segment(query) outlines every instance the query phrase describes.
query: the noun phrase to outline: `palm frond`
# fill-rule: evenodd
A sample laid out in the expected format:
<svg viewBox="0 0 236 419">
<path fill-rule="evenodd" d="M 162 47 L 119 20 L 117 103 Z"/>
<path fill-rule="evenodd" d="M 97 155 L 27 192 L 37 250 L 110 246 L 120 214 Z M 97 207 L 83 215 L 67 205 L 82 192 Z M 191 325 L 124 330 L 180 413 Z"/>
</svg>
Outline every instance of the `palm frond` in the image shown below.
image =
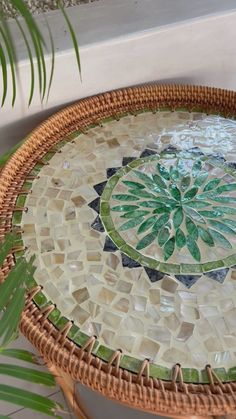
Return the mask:
<svg viewBox="0 0 236 419">
<path fill-rule="evenodd" d="M 32 364 L 38 364 L 38 360 L 35 355 L 27 351 L 19 349 L 7 349 L 6 345 L 16 337 L 21 314 L 24 307 L 25 300 L 25 296 L 29 282 L 35 270 L 33 263 L 36 258 L 32 257 L 28 262 L 23 258 L 18 261 L 10 272 L 4 283 L 0 285 L 0 355 L 4 356 Z M 61 418 L 56 413 L 63 410 L 62 406 L 55 402 L 43 396 L 10 385 L 0 384 L 0 400 L 9 402 L 51 416 Z M 30 368 L 9 363 L 0 363 L 0 375 L 6 376 L 36 384 L 52 387 L 55 387 L 55 378 L 48 372 L 40 371 Z M 12 248 L 15 238 L 14 234 L 8 234 L 0 248 L 0 268 Z M 0 414 L 0 419 L 5 417 Z"/>
<path fill-rule="evenodd" d="M 26 390 L 20 389 L 19 388 L 3 384 L 0 384 L 0 400 L 16 404 L 25 408 L 29 408 L 29 409 L 43 413 L 49 416 L 53 416 L 59 418 L 61 416 L 56 415 L 56 411 L 61 410 L 62 412 L 62 406 L 59 404 L 45 397 Z"/>
<path fill-rule="evenodd" d="M 27 53 L 30 66 L 31 78 L 30 83 L 28 104 L 31 104 L 35 90 L 35 80 L 37 75 L 39 86 L 39 93 L 42 102 L 45 99 L 47 91 L 47 99 L 49 95 L 53 79 L 55 63 L 55 52 L 52 31 L 48 23 L 46 22 L 49 34 L 49 40 L 47 44 L 42 33 L 24 0 L 9 0 L 9 3 L 16 12 L 16 15 L 20 16 L 23 20 L 15 18 L 16 23 L 19 29 L 19 33 L 24 42 Z M 16 77 L 18 73 L 18 68 L 17 53 L 14 41 L 12 37 L 8 22 L 5 18 L 2 11 L 0 9 L 0 63 L 2 71 L 2 98 L 1 105 L 3 106 L 7 97 L 8 87 L 10 80 L 12 85 L 12 105 L 14 105 L 17 93 L 16 84 Z M 80 76 L 81 76 L 81 66 L 77 39 L 72 25 L 60 1 L 61 0 L 57 0 L 58 6 L 61 11 L 69 30 L 73 46 Z M 45 58 L 48 53 L 50 50 L 51 60 L 51 68 L 49 74 L 46 66 L 46 62 Z M 12 75 L 10 79 L 8 72 Z M 36 62 L 34 62 L 34 56 Z"/>
</svg>

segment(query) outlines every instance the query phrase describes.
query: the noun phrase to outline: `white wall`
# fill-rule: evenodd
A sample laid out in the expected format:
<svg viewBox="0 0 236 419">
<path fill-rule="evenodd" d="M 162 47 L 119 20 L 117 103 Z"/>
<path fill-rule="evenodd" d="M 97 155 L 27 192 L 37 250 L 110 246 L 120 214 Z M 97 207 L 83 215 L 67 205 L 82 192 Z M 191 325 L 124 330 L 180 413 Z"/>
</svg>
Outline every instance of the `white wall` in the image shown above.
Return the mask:
<svg viewBox="0 0 236 419">
<path fill-rule="evenodd" d="M 80 98 L 108 90 L 150 81 L 199 84 L 236 89 L 236 53 L 235 46 L 236 24 L 236 0 L 193 0 L 106 0 L 102 0 L 89 5 L 79 6 L 68 10 L 77 32 L 80 45 L 82 68 L 82 85 L 76 70 L 76 65 L 73 52 L 69 47 L 69 37 L 63 20 L 58 11 L 48 13 L 48 20 L 53 26 L 57 52 L 55 77 L 48 103 L 41 106 L 38 96 L 36 95 L 31 107 L 27 108 L 27 97 L 30 74 L 28 63 L 25 59 L 26 52 L 13 24 L 13 31 L 19 47 L 21 86 L 16 105 L 13 110 L 9 100 L 0 111 L 0 152 L 4 151 L 23 138 L 42 120 L 59 108 Z M 38 17 L 40 26 L 45 27 L 43 17 Z M 51 65 L 49 56 L 46 64 Z"/>
</svg>

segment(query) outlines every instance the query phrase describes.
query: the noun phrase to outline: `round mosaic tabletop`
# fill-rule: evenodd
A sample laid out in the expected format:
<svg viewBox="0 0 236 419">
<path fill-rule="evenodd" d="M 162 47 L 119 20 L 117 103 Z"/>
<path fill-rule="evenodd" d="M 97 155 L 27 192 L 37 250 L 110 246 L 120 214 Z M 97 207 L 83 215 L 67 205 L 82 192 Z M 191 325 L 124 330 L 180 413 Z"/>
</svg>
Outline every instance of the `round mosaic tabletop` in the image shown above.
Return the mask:
<svg viewBox="0 0 236 419">
<path fill-rule="evenodd" d="M 151 376 L 169 380 L 174 363 L 181 363 L 185 381 L 206 382 L 205 366 L 209 363 L 223 381 L 236 380 L 236 121 L 195 112 L 177 111 L 162 111 L 157 113 L 141 112 L 136 115 L 124 115 L 120 120 L 106 119 L 101 126 L 90 127 L 86 133 L 74 133 L 68 140 L 60 142 L 60 152 L 44 156 L 47 164 L 40 167 L 39 176 L 31 184 L 31 193 L 20 202 L 28 208 L 28 212 L 14 214 L 13 223 L 23 228 L 22 239 L 30 254 L 36 254 L 35 282 L 43 285 L 43 290 L 34 299 L 40 307 L 50 300 L 58 306 L 50 316 L 56 327 L 69 319 L 75 321 L 68 337 L 81 346 L 89 336 L 97 336 L 97 343 L 92 350 L 94 354 L 104 360 L 109 360 L 114 350 L 122 349 L 121 367 L 137 373 L 144 358 L 150 359 L 150 372 Z"/>
</svg>

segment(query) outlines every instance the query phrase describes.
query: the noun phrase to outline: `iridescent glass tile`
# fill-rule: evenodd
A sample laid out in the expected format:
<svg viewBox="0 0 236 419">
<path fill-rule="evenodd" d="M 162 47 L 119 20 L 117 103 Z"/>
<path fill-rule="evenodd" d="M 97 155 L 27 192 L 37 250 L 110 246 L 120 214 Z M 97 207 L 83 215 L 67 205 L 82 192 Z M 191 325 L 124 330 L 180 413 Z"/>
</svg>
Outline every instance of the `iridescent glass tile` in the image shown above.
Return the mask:
<svg viewBox="0 0 236 419">
<path fill-rule="evenodd" d="M 225 379 L 228 369 L 230 377 L 235 377 L 236 353 L 236 155 L 236 121 L 198 113 L 161 111 L 154 114 L 150 112 L 139 113 L 136 117 L 128 115 L 117 121 L 111 119 L 101 126 L 90 128 L 86 134 L 73 134 L 74 142 L 66 144 L 40 170 L 40 177 L 32 182 L 32 192 L 26 200 L 18 203 L 28 207 L 28 212 L 21 214 L 15 212 L 13 219 L 16 224 L 21 224 L 23 241 L 29 253 L 37 254 L 35 280 L 44 286 L 43 297 L 39 296 L 37 304 L 45 304 L 46 298 L 54 302 L 60 311 L 81 330 L 70 338 L 82 345 L 88 336 L 96 335 L 99 342 L 97 355 L 107 361 L 115 349 L 122 349 L 123 355 L 121 366 L 136 372 L 145 357 L 151 360 L 150 372 L 158 377 L 166 379 L 171 376 L 171 369 L 176 362 L 181 363 L 187 381 L 205 380 L 202 370 L 208 362 Z M 57 323 L 63 326 L 65 319 L 58 320 L 57 312 Z"/>
</svg>

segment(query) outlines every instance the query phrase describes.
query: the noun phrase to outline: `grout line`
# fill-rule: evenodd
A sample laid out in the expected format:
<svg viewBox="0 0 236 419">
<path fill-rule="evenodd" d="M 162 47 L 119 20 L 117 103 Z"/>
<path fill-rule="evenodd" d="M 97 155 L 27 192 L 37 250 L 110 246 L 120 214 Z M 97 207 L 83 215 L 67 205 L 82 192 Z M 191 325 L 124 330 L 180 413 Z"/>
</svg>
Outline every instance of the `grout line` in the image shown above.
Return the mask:
<svg viewBox="0 0 236 419">
<path fill-rule="evenodd" d="M 20 412 L 21 411 L 25 410 L 27 408 L 21 407 L 23 408 L 20 408 L 14 411 L 9 413 L 9 415 L 13 415 Z M 58 393 L 60 393 L 60 390 L 57 391 L 52 393 L 44 397 L 50 398 L 48 397 L 50 397 L 57 394 Z"/>
</svg>

